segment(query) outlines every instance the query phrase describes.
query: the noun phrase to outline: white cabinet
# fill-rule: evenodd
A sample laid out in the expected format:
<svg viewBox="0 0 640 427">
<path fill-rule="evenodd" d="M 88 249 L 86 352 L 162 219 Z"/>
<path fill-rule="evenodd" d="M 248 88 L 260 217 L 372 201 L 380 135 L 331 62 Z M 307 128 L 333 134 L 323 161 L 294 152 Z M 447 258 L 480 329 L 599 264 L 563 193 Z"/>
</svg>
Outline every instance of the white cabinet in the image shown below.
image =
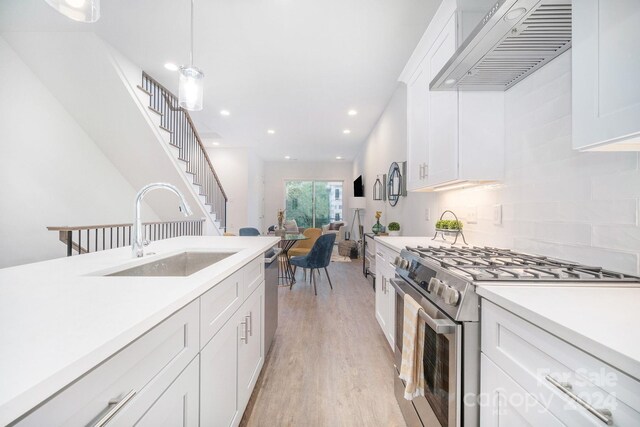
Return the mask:
<svg viewBox="0 0 640 427">
<path fill-rule="evenodd" d="M 640 150 L 640 85 L 637 81 L 640 70 L 640 55 L 638 51 L 638 43 L 640 39 L 640 3 L 636 0 L 581 0 L 572 2 L 572 117 L 573 122 L 572 137 L 574 149 L 613 150 Z"/>
<path fill-rule="evenodd" d="M 484 427 L 498 427 L 502 426 L 517 427 L 539 426 L 552 427 L 565 426 L 545 408 L 529 393 L 512 379 L 486 356 L 481 355 L 481 397 L 483 401 L 481 406 L 480 425 Z"/>
<path fill-rule="evenodd" d="M 482 299 L 482 331 L 481 348 L 483 359 L 481 382 L 483 397 L 501 399 L 502 404 L 493 403 L 487 407 L 481 406 L 482 420 L 495 420 L 497 407 L 501 410 L 506 403 L 513 418 L 518 414 L 528 419 L 539 414 L 537 408 L 541 406 L 563 425 L 600 426 L 609 418 L 614 426 L 640 426 L 640 382 L 534 325 L 490 302 Z M 503 390 L 503 396 L 496 396 L 496 390 Z M 487 425 L 499 425 L 494 422 L 487 422 Z M 592 411 L 588 410 L 585 404 L 591 405 Z M 498 368 L 492 368 L 491 362 Z M 549 425 L 553 424 L 545 418 Z"/>
<path fill-rule="evenodd" d="M 61 425 L 68 426 L 94 425 L 99 419 L 108 418 L 108 426 L 234 426 L 239 424 L 264 362 L 264 303 L 265 287 L 263 258 L 258 257 L 146 333 L 20 420 L 16 425 L 23 426 Z"/>
<path fill-rule="evenodd" d="M 62 425 L 68 426 L 89 425 L 106 416 L 110 416 L 110 426 L 129 426 L 142 417 L 156 401 L 170 386 L 185 368 L 198 355 L 199 329 L 198 302 L 194 301 L 167 319 L 51 399 L 16 424 L 26 426 Z M 114 403 L 123 402 L 120 408 Z"/>
<path fill-rule="evenodd" d="M 427 186 L 433 186 L 455 180 L 458 176 L 458 91 L 428 91 L 428 104 L 426 122 L 427 122 L 428 132 L 426 144 L 429 152 L 427 166 L 425 173 Z M 425 59 L 429 82 L 434 78 L 454 53 L 456 49 L 457 15 L 453 13 L 431 47 Z"/>
<path fill-rule="evenodd" d="M 399 254 L 386 246 L 376 243 L 376 293 L 375 302 L 376 318 L 382 329 L 393 352 L 395 348 L 395 302 L 396 296 L 394 288 L 390 282 L 395 276 L 395 270 L 392 263 Z"/>
<path fill-rule="evenodd" d="M 240 345 L 241 332 L 244 333 L 244 327 L 240 323 L 240 312 L 238 312 L 214 337 L 201 351 L 201 422 L 203 426 L 233 426 L 239 424 L 242 414 L 238 401 L 238 388 L 237 384 L 238 366 L 238 349 Z"/>
<path fill-rule="evenodd" d="M 476 11 L 470 12 L 458 7 L 456 2 L 444 0 L 399 79 L 407 84 L 407 189 L 411 191 L 430 191 L 452 185 L 469 185 L 497 181 L 503 178 L 504 160 L 504 92 L 483 92 L 435 91 L 429 90 L 429 84 L 455 52 L 462 40 L 462 34 L 468 32 L 461 28 L 461 22 L 472 25 L 480 15 Z"/>
<path fill-rule="evenodd" d="M 190 364 L 150 408 L 139 421 L 131 420 L 129 422 L 123 421 L 120 425 L 136 425 L 136 427 L 198 427 L 199 425 L 199 361 L 197 357 Z"/>
<path fill-rule="evenodd" d="M 407 84 L 407 190 L 412 191 L 426 186 L 426 167 L 428 163 L 428 147 L 426 143 L 428 132 L 427 120 L 428 114 L 428 95 L 429 75 L 425 62 L 421 63 Z"/>
<path fill-rule="evenodd" d="M 263 323 L 264 301 L 264 280 L 253 294 L 248 298 L 234 315 L 219 331 L 201 352 L 201 425 L 206 426 L 237 426 L 240 422 L 244 410 L 248 402 L 264 362 L 264 327 Z"/>
<path fill-rule="evenodd" d="M 261 286 L 249 297 L 239 312 L 242 319 L 241 324 L 244 328 L 240 335 L 238 354 L 238 400 L 241 408 L 244 408 L 248 402 L 264 362 L 264 325 L 263 321 L 264 311 L 264 302 L 265 286 L 263 281 Z"/>
</svg>

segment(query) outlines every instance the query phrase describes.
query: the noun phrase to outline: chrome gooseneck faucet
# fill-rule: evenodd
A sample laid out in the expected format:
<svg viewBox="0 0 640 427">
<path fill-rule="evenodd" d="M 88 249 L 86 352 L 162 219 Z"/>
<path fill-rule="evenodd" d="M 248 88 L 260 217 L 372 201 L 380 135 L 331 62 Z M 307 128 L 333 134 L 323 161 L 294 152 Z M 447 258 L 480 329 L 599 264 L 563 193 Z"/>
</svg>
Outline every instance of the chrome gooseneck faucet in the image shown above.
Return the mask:
<svg viewBox="0 0 640 427">
<path fill-rule="evenodd" d="M 144 241 L 143 240 L 143 234 L 141 220 L 141 202 L 147 193 L 155 189 L 166 189 L 176 194 L 180 199 L 179 209 L 181 210 L 185 217 L 193 214 L 183 195 L 174 185 L 166 183 L 152 183 L 145 186 L 137 193 L 135 201 L 135 207 L 133 231 L 134 237 L 132 244 L 132 251 L 133 257 L 142 257 L 144 254 L 144 247 L 149 243 Z"/>
</svg>

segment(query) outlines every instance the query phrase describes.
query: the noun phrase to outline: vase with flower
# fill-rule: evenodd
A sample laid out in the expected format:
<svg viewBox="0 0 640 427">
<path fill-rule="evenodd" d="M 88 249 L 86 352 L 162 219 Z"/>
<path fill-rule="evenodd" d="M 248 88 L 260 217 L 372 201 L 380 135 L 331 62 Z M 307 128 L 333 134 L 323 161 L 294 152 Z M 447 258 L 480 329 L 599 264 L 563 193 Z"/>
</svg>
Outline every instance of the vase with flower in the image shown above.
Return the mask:
<svg viewBox="0 0 640 427">
<path fill-rule="evenodd" d="M 375 217 L 377 222 L 373 225 L 372 230 L 375 235 L 377 235 L 381 232 L 382 232 L 384 228 L 380 222 L 380 220 L 382 212 L 380 211 L 376 211 Z"/>
</svg>

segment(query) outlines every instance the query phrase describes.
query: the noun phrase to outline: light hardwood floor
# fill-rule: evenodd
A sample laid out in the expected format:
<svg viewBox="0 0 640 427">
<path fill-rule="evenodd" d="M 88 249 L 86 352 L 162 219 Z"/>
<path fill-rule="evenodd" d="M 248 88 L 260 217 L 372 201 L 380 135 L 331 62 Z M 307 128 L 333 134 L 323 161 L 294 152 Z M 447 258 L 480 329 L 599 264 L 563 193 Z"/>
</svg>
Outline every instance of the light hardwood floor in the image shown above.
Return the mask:
<svg viewBox="0 0 640 427">
<path fill-rule="evenodd" d="M 302 282 L 302 272 L 298 270 L 299 281 L 290 292 L 288 288 L 279 288 L 279 323 L 274 342 L 241 423 L 242 426 L 405 426 L 393 392 L 393 354 L 375 318 L 374 309 L 375 295 L 370 283 L 363 278 L 360 262 L 344 263 L 332 262 L 328 268 L 334 288 L 332 292 L 323 271 L 322 280 L 318 281 L 318 296 L 314 296 L 312 285 Z"/>
</svg>

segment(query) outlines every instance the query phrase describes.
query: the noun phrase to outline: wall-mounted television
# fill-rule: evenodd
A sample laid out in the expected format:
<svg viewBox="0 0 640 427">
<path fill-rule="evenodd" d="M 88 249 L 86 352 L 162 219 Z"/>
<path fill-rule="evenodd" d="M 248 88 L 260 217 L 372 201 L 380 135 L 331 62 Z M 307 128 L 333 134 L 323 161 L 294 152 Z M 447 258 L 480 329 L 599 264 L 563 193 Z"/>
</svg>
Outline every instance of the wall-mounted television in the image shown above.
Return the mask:
<svg viewBox="0 0 640 427">
<path fill-rule="evenodd" d="M 364 197 L 364 189 L 362 175 L 355 180 L 354 181 L 354 197 Z"/>
</svg>

